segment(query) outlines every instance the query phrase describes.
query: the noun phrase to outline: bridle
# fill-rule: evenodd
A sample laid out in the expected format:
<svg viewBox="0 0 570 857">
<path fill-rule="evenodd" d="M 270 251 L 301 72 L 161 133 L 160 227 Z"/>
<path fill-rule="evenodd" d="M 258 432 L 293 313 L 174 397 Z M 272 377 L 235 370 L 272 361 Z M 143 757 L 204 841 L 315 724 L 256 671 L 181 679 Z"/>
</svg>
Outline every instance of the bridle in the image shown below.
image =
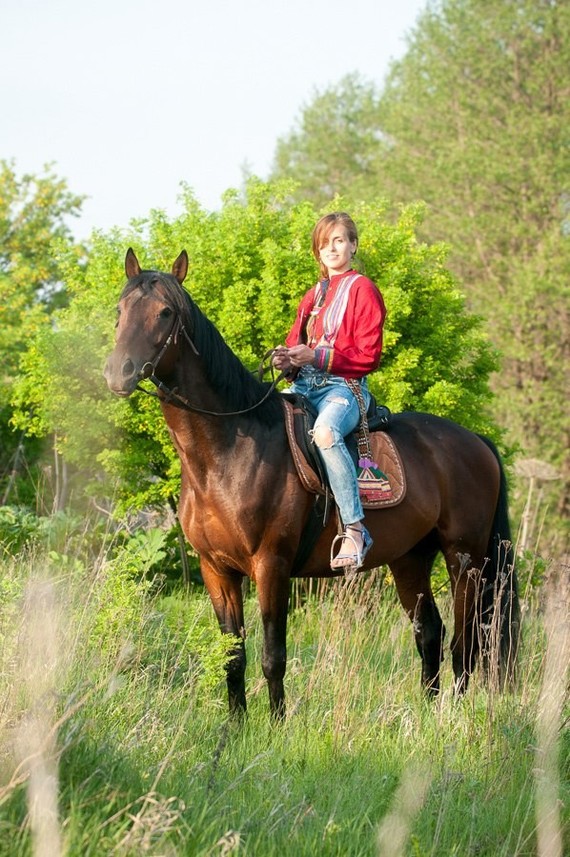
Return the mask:
<svg viewBox="0 0 570 857">
<path fill-rule="evenodd" d="M 153 361 L 147 361 L 142 367 L 139 373 L 141 379 L 149 378 L 152 380 L 155 376 L 155 371 L 160 361 L 173 341 L 176 342 L 179 332 L 184 333 L 187 340 L 197 356 L 199 353 L 195 345 L 186 332 L 184 326 L 181 324 L 179 316 L 176 315 L 173 322 L 171 329 L 159 351 L 156 357 Z M 146 370 L 150 366 L 150 372 Z"/>
<path fill-rule="evenodd" d="M 237 411 L 221 412 L 204 409 L 192 404 L 187 398 L 178 393 L 177 388 L 171 389 L 155 376 L 156 370 L 161 360 L 171 344 L 176 342 L 180 334 L 185 338 L 196 356 L 200 356 L 198 349 L 181 321 L 180 316 L 176 313 L 171 329 L 154 360 L 146 362 L 139 372 L 140 380 L 150 380 L 162 395 L 149 391 L 137 384 L 136 389 L 165 403 L 172 404 L 181 408 L 198 414 L 218 417 L 243 415 L 250 412 L 264 404 L 274 391 L 279 383 L 284 377 L 282 372 L 275 378 L 271 364 L 273 378 L 268 390 L 262 398 L 252 406 Z M 260 380 L 265 372 L 264 365 L 265 361 L 273 354 L 274 349 L 269 349 L 263 357 L 259 369 Z"/>
</svg>

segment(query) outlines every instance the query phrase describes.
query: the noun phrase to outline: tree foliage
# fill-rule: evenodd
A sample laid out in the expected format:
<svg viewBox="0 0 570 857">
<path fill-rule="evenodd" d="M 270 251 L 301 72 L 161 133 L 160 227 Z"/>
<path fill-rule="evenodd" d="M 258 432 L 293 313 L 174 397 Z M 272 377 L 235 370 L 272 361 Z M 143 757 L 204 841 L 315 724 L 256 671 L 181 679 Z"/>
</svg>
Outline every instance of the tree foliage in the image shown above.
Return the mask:
<svg viewBox="0 0 570 857">
<path fill-rule="evenodd" d="M 373 83 L 362 81 L 356 73 L 343 78 L 336 87 L 315 93 L 313 100 L 304 107 L 296 128 L 277 142 L 273 168 L 273 177 L 294 177 L 299 184 L 293 194 L 297 200 L 309 199 L 319 206 L 340 195 L 371 200 L 377 195 L 378 162 L 386 148 L 379 122 L 379 95 Z"/>
<path fill-rule="evenodd" d="M 52 251 L 55 245 L 62 244 L 69 248 L 73 247 L 68 219 L 79 212 L 82 200 L 68 190 L 66 182 L 58 177 L 47 167 L 42 175 L 17 175 L 13 163 L 0 160 L 0 359 L 2 367 L 0 374 L 0 490 L 3 495 L 6 473 L 12 466 L 19 439 L 10 429 L 12 410 L 10 401 L 20 359 L 30 341 L 48 324 L 51 312 L 65 301 L 65 291 L 57 258 Z"/>
<path fill-rule="evenodd" d="M 567 480 L 570 476 L 568 386 L 570 328 L 569 289 L 570 252 L 569 233 L 570 170 L 568 72 L 570 65 L 570 6 L 558 0 L 445 0 L 429 5 L 418 20 L 403 58 L 393 64 L 381 93 L 368 88 L 367 99 L 373 111 L 361 109 L 358 100 L 345 130 L 356 148 L 359 140 L 358 129 L 377 143 L 364 151 L 369 168 L 363 185 L 354 152 L 344 160 L 344 170 L 340 176 L 334 146 L 323 146 L 319 117 L 324 125 L 331 114 L 342 124 L 347 83 L 343 81 L 306 107 L 298 130 L 278 144 L 274 174 L 304 180 L 305 173 L 321 177 L 318 186 L 307 185 L 313 198 L 322 206 L 329 197 L 328 175 L 334 176 L 334 187 L 344 193 L 354 185 L 364 200 L 382 195 L 401 205 L 422 199 L 429 205 L 421 232 L 430 242 L 445 241 L 451 247 L 449 266 L 463 284 L 471 307 L 486 317 L 490 336 L 503 353 L 502 369 L 493 380 L 501 422 L 527 453 L 555 464 Z M 568 493 L 558 489 L 560 510 L 568 513 Z"/>
<path fill-rule="evenodd" d="M 103 363 L 112 346 L 115 308 L 124 280 L 123 265 L 126 248 L 132 245 L 143 265 L 168 271 L 181 249 L 188 249 L 191 265 L 186 285 L 194 300 L 219 329 L 246 366 L 255 370 L 264 351 L 283 341 L 301 296 L 315 282 L 319 272 L 309 250 L 312 227 L 322 212 L 307 202 L 291 204 L 291 183 L 266 184 L 253 178 L 248 184 L 245 199 L 229 191 L 220 212 L 206 213 L 189 193 L 185 194 L 183 214 L 172 220 L 157 210 L 127 231 L 95 236 L 86 268 L 78 266 L 71 252 L 59 259 L 71 299 L 68 307 L 58 313 L 56 327 L 40 331 L 25 359 L 23 376 L 17 388 L 18 425 L 39 435 L 56 431 L 61 452 L 73 463 L 91 471 L 90 490 L 100 494 L 109 492 L 109 482 L 101 482 L 101 472 L 118 481 L 123 509 L 155 504 L 178 492 L 179 465 L 156 400 L 137 394 L 125 402 L 110 395 L 102 378 Z M 419 242 L 416 235 L 423 213 L 420 206 L 407 207 L 396 224 L 390 224 L 380 203 L 361 204 L 338 199 L 335 205 L 350 208 L 361 231 L 359 265 L 382 289 L 388 306 L 384 357 L 380 370 L 371 377 L 372 390 L 393 410 L 414 408 L 446 415 L 475 429 L 498 435 L 490 414 L 488 376 L 496 365 L 494 353 L 481 329 L 480 319 L 466 311 L 464 301 L 446 264 L 445 248 Z"/>
<path fill-rule="evenodd" d="M 451 264 L 468 289 L 471 305 L 487 316 L 494 340 L 504 353 L 502 371 L 494 380 L 502 422 L 511 427 L 511 436 L 538 457 L 550 459 L 569 477 L 568 352 L 570 339 L 568 202 L 570 198 L 570 174 L 568 72 L 570 65 L 570 6 L 550 0 L 482 3 L 471 0 L 453 0 L 423 14 L 405 58 L 394 65 L 381 101 L 381 122 L 392 143 L 382 171 L 383 188 L 403 202 L 421 196 L 430 206 L 428 233 L 431 239 L 446 239 L 453 248 Z"/>
</svg>

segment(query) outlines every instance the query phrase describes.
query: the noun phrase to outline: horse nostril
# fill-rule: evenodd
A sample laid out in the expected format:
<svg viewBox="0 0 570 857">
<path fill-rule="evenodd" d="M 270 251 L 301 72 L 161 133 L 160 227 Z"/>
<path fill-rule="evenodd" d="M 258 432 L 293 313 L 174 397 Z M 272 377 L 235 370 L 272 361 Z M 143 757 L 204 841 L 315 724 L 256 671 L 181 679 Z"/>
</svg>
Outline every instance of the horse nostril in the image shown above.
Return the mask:
<svg viewBox="0 0 570 857">
<path fill-rule="evenodd" d="M 135 368 L 133 363 L 129 358 L 122 364 L 122 373 L 124 377 L 130 377 L 134 374 Z"/>
</svg>

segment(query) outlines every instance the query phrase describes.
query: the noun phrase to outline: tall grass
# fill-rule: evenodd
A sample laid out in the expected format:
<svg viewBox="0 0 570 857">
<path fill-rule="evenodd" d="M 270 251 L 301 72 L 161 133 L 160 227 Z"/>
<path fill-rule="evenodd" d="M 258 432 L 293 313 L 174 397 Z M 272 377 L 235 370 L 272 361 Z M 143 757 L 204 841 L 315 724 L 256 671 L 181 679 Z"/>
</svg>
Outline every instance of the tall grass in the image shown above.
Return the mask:
<svg viewBox="0 0 570 857">
<path fill-rule="evenodd" d="M 477 675 L 464 699 L 453 698 L 449 657 L 443 668 L 443 692 L 435 702 L 426 701 L 419 687 L 420 666 L 409 625 L 382 573 L 367 574 L 349 583 L 337 582 L 320 598 L 312 597 L 291 611 L 288 636 L 287 719 L 279 728 L 269 720 L 267 692 L 260 666 L 262 629 L 254 592 L 247 602 L 249 715 L 243 724 L 228 723 L 223 664 L 227 653 L 204 592 L 161 597 L 135 573 L 132 550 L 105 550 L 95 557 L 25 553 L 4 560 L 0 572 L 0 639 L 3 645 L 0 678 L 0 855 L 215 855 L 455 855 L 560 857 L 569 848 L 570 744 L 567 728 L 568 600 L 560 597 L 546 610 L 542 597 L 526 602 L 520 683 L 516 691 L 502 696 L 486 688 Z"/>
</svg>

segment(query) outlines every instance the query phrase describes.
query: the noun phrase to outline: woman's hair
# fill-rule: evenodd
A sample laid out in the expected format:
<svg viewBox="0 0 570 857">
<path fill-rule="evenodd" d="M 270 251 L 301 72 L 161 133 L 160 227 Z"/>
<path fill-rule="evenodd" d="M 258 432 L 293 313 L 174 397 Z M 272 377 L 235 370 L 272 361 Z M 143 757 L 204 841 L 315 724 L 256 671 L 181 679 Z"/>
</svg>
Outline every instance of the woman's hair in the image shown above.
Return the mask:
<svg viewBox="0 0 570 857">
<path fill-rule="evenodd" d="M 324 216 L 318 221 L 313 230 L 312 237 L 312 251 L 319 266 L 321 276 L 328 277 L 328 271 L 326 267 L 320 260 L 320 251 L 335 226 L 340 223 L 345 226 L 349 241 L 358 243 L 358 235 L 356 227 L 351 217 L 345 212 L 333 212 Z"/>
</svg>

